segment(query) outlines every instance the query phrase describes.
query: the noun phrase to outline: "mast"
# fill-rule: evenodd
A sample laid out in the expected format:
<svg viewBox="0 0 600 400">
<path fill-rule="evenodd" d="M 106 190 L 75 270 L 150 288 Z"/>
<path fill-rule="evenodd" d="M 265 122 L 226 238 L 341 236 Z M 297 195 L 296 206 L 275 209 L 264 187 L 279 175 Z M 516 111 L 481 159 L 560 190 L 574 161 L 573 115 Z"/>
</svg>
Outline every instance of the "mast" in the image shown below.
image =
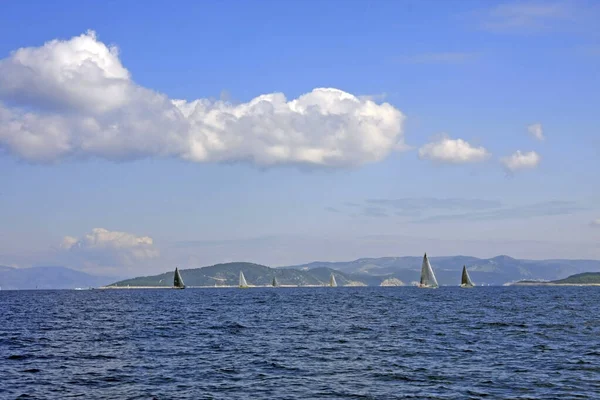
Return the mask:
<svg viewBox="0 0 600 400">
<path fill-rule="evenodd" d="M 333 273 L 331 273 L 330 278 L 329 286 L 332 287 L 337 287 L 337 283 L 335 277 Z"/>
<path fill-rule="evenodd" d="M 466 266 L 463 266 L 462 276 L 461 281 L 461 287 L 472 287 L 475 285 L 474 284 L 471 279 L 466 268 Z"/>
<path fill-rule="evenodd" d="M 419 287 L 436 288 L 439 286 L 433 270 L 431 265 L 427 257 L 427 255 L 425 252 L 422 265 L 420 283 Z"/>
<path fill-rule="evenodd" d="M 184 289 L 185 287 L 185 285 L 179 271 L 177 267 L 176 268 L 174 274 L 174 281 L 173 285 L 175 288 Z"/>
</svg>

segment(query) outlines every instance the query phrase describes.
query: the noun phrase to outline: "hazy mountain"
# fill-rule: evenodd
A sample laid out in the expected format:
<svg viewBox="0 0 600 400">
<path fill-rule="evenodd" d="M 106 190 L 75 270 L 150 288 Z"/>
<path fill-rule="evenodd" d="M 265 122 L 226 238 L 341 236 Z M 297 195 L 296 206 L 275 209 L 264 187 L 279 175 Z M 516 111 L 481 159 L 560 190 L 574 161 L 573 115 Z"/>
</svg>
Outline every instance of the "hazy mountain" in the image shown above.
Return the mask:
<svg viewBox="0 0 600 400">
<path fill-rule="evenodd" d="M 503 255 L 488 259 L 464 256 L 430 257 L 430 261 L 434 269 L 438 282 L 442 285 L 457 285 L 460 281 L 460 273 L 462 266 L 466 265 L 472 278 L 476 284 L 482 284 L 499 285 L 524 279 L 534 279 L 553 280 L 562 279 L 574 274 L 585 272 L 600 272 L 600 261 L 596 260 L 520 260 Z M 338 270 L 347 274 L 354 279 L 359 278 L 372 284 L 375 276 L 382 280 L 386 278 L 396 278 L 408 284 L 419 280 L 422 261 L 422 257 L 384 257 L 382 258 L 366 258 L 345 262 L 314 262 L 307 264 L 284 267 L 286 269 L 299 269 L 305 271 L 324 267 Z"/>
<path fill-rule="evenodd" d="M 101 277 L 59 266 L 34 267 L 30 268 L 13 268 L 4 266 L 0 266 L 0 286 L 3 290 L 26 289 L 73 289 L 79 287 L 85 288 L 102 286 L 114 280 L 114 277 Z"/>
</svg>

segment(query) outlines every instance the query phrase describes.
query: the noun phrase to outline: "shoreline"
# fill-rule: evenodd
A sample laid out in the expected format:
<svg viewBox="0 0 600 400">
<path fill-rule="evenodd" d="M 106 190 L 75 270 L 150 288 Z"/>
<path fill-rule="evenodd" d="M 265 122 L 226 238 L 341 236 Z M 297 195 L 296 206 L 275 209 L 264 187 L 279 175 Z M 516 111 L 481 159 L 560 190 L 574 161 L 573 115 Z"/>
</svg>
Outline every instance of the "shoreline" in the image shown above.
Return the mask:
<svg viewBox="0 0 600 400">
<path fill-rule="evenodd" d="M 115 290 L 138 289 L 177 289 L 171 286 L 131 286 L 127 287 L 121 286 L 103 286 L 94 289 L 103 290 Z M 328 287 L 330 286 L 318 285 L 304 285 L 300 286 L 294 285 L 281 285 L 274 287 L 270 285 L 264 286 L 249 286 L 246 288 L 291 288 L 314 287 Z M 229 286 L 186 286 L 185 289 L 224 289 L 239 288 L 239 286 L 235 285 Z"/>
<path fill-rule="evenodd" d="M 564 283 L 544 282 L 516 282 L 509 285 L 512 286 L 600 286 L 600 283 Z"/>
</svg>

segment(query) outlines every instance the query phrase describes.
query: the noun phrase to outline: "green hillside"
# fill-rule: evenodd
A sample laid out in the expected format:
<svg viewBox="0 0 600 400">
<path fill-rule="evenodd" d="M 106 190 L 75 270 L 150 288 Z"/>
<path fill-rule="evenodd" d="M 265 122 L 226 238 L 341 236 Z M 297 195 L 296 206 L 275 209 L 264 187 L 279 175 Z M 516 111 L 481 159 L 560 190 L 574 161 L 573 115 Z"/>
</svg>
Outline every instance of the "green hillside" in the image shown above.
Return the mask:
<svg viewBox="0 0 600 400">
<path fill-rule="evenodd" d="M 329 280 L 330 274 L 333 272 L 339 285 L 346 285 L 354 280 L 349 275 L 326 268 L 319 268 L 308 271 L 289 269 L 271 268 L 263 265 L 241 262 L 234 262 L 193 269 L 179 269 L 186 286 L 238 286 L 240 270 L 250 285 L 263 286 L 270 285 L 274 276 L 281 285 L 305 286 L 312 285 L 325 285 Z M 126 287 L 147 286 L 162 286 L 169 287 L 173 285 L 174 270 L 158 275 L 141 277 L 120 281 L 108 286 Z"/>
<path fill-rule="evenodd" d="M 564 279 L 554 281 L 551 283 L 558 284 L 600 284 L 600 273 L 589 272 L 583 273 L 573 275 L 568 277 Z"/>
</svg>

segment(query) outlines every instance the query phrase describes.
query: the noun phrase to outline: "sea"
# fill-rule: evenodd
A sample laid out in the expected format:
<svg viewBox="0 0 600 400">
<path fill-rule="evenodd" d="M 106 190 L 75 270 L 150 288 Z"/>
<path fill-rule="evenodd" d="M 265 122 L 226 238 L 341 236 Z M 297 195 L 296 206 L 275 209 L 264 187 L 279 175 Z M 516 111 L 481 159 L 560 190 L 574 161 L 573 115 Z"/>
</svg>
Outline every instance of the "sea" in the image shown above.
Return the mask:
<svg viewBox="0 0 600 400">
<path fill-rule="evenodd" d="M 421 289 L 410 287 L 328 287 L 319 288 L 277 288 L 164 290 L 0 291 L 0 399 L 439 399 L 571 399 L 600 398 L 600 287 L 493 287 Z"/>
</svg>

